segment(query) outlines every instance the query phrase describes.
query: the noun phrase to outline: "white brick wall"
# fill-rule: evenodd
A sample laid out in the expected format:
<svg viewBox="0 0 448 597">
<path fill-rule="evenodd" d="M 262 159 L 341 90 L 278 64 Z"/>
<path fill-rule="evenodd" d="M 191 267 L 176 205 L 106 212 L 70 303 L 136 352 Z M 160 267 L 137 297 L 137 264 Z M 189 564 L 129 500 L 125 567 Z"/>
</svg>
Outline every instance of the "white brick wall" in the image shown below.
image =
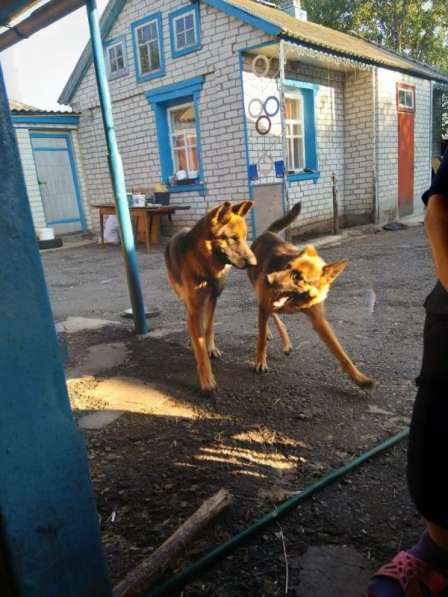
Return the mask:
<svg viewBox="0 0 448 597">
<path fill-rule="evenodd" d="M 35 230 L 46 226 L 45 217 L 42 204 L 38 182 L 29 133 L 28 129 L 21 128 L 15 130 L 24 177 Z"/>
<path fill-rule="evenodd" d="M 430 160 L 432 125 L 430 121 L 431 89 L 431 82 L 384 69 L 378 69 L 377 90 L 378 103 L 377 108 L 377 130 L 378 134 L 377 149 L 377 160 L 378 198 L 380 206 L 380 222 L 390 221 L 398 217 L 398 118 L 396 104 L 396 85 L 398 81 L 415 85 L 416 108 L 414 126 L 414 213 L 420 213 L 423 209 L 421 194 L 429 186 L 430 178 Z"/>
<path fill-rule="evenodd" d="M 205 79 L 199 102 L 203 166 L 207 194 L 204 198 L 196 192 L 174 194 L 171 199 L 172 203 L 192 205 L 190 210 L 178 212 L 174 219 L 176 226 L 192 225 L 208 208 L 225 199 L 240 200 L 247 198 L 248 193 L 239 56 L 238 49 L 264 42 L 268 39 L 263 33 L 219 11 L 200 3 L 201 19 L 202 49 L 181 58 L 172 59 L 169 36 L 168 13 L 186 3 L 175 0 L 153 2 L 128 0 L 108 37 L 125 34 L 129 64 L 129 75 L 110 82 L 117 137 L 125 171 L 127 188 L 138 186 L 149 187 L 160 180 L 161 174 L 154 114 L 144 95 L 145 91 L 203 75 Z M 112 197 L 106 150 L 93 68 L 92 66 L 75 94 L 72 104 L 75 110 L 82 112 L 79 130 L 82 147 L 82 163 L 86 178 L 90 202 L 109 202 Z M 130 23 L 156 11 L 162 11 L 166 70 L 166 76 L 142 83 L 136 83 Z M 94 228 L 98 228 L 98 216 L 93 212 Z"/>
</svg>

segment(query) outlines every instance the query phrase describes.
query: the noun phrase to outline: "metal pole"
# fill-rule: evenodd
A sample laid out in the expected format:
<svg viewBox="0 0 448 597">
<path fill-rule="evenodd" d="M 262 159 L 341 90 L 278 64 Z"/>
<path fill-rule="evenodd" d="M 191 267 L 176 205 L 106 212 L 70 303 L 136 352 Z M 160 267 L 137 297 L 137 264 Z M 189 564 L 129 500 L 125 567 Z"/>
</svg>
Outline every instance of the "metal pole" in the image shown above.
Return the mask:
<svg viewBox="0 0 448 597">
<path fill-rule="evenodd" d="M 337 196 L 336 179 L 336 175 L 333 171 L 332 176 L 332 187 L 333 209 L 333 228 L 334 234 L 339 234 L 339 224 L 338 203 Z"/>
<path fill-rule="evenodd" d="M 145 312 L 136 256 L 134 238 L 127 199 L 124 172 L 122 162 L 117 143 L 112 114 L 112 108 L 107 78 L 96 0 L 86 0 L 86 4 L 92 45 L 93 61 L 95 65 L 95 70 L 100 103 L 108 151 L 108 160 L 121 235 L 123 253 L 127 275 L 129 291 L 133 313 L 135 329 L 137 333 L 144 334 L 148 331 L 145 316 Z"/>
<path fill-rule="evenodd" d="M 280 39 L 279 46 L 279 87 L 280 107 L 281 127 L 282 147 L 284 167 L 283 192 L 284 200 L 284 207 L 287 211 L 291 208 L 289 196 L 288 181 L 288 173 L 289 169 L 288 156 L 288 142 L 286 134 L 285 113 L 285 95 L 284 91 L 285 67 L 286 59 L 284 49 L 284 41 Z M 285 239 L 289 237 L 288 228 L 285 232 Z"/>
</svg>

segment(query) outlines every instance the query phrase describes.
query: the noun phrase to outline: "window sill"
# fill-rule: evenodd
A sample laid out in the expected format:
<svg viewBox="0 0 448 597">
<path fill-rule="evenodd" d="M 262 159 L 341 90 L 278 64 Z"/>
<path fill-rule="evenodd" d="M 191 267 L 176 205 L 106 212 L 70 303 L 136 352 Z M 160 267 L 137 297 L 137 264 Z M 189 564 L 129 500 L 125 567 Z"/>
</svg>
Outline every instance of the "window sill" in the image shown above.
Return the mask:
<svg viewBox="0 0 448 597">
<path fill-rule="evenodd" d="M 108 75 L 108 80 L 111 81 L 115 80 L 124 76 L 130 75 L 129 74 L 129 69 L 127 68 Z"/>
<path fill-rule="evenodd" d="M 315 171 L 311 172 L 300 172 L 293 174 L 289 174 L 287 178 L 288 178 L 288 182 L 291 182 L 305 180 L 313 180 L 315 183 L 320 177 L 320 172 L 318 171 Z"/>
<path fill-rule="evenodd" d="M 166 73 L 165 69 L 160 69 L 156 71 L 155 71 L 145 74 L 141 74 L 137 71 L 136 76 L 137 83 L 141 83 L 154 79 L 162 77 L 164 77 Z"/>
<path fill-rule="evenodd" d="M 172 58 L 175 59 L 184 56 L 202 49 L 202 45 L 200 44 L 196 44 L 193 46 L 189 46 L 189 47 L 178 50 L 173 48 L 172 51 Z"/>
<path fill-rule="evenodd" d="M 200 194 L 204 194 L 204 190 L 205 190 L 204 184 L 200 183 L 197 184 L 185 185 L 168 186 L 168 191 L 171 195 L 171 193 L 194 192 L 199 192 Z"/>
</svg>

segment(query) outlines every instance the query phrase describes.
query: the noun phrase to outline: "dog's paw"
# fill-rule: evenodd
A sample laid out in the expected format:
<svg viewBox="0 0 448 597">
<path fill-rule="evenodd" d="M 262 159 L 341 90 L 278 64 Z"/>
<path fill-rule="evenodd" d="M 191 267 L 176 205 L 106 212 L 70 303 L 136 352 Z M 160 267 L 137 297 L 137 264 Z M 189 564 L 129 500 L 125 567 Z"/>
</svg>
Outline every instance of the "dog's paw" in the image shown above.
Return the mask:
<svg viewBox="0 0 448 597">
<path fill-rule="evenodd" d="M 217 392 L 217 386 L 216 386 L 212 388 L 201 388 L 201 395 L 202 397 L 207 399 L 211 399 L 215 397 Z"/>
<path fill-rule="evenodd" d="M 271 331 L 269 327 L 268 326 L 266 333 L 266 339 L 267 341 L 271 341 L 273 337 L 272 331 Z"/>
<path fill-rule="evenodd" d="M 266 373 L 268 372 L 268 367 L 266 363 L 256 363 L 255 370 L 255 372 L 259 374 Z"/>
<path fill-rule="evenodd" d="M 376 383 L 373 379 L 361 374 L 358 378 L 354 380 L 357 385 L 361 388 L 367 390 L 371 390 L 375 387 Z"/>
<path fill-rule="evenodd" d="M 291 353 L 293 348 L 292 345 L 289 345 L 283 348 L 284 355 L 289 356 Z"/>
<path fill-rule="evenodd" d="M 208 352 L 211 359 L 217 359 L 222 357 L 222 354 L 220 350 L 215 347 L 211 348 L 210 348 Z"/>
</svg>

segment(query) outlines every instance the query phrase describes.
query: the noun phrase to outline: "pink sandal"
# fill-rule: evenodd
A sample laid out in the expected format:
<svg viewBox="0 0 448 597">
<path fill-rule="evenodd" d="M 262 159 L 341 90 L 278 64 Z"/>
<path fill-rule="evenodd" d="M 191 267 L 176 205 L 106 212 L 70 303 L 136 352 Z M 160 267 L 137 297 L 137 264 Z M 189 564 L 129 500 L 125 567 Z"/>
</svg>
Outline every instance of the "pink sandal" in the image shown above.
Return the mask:
<svg viewBox="0 0 448 597">
<path fill-rule="evenodd" d="M 404 551 L 402 551 L 395 556 L 391 562 L 383 566 L 375 573 L 374 577 L 382 576 L 390 578 L 396 581 L 400 586 L 403 592 L 406 597 L 423 597 L 422 586 L 428 588 L 432 597 L 439 595 L 444 589 L 448 587 L 448 578 L 431 568 L 427 563 Z"/>
</svg>

